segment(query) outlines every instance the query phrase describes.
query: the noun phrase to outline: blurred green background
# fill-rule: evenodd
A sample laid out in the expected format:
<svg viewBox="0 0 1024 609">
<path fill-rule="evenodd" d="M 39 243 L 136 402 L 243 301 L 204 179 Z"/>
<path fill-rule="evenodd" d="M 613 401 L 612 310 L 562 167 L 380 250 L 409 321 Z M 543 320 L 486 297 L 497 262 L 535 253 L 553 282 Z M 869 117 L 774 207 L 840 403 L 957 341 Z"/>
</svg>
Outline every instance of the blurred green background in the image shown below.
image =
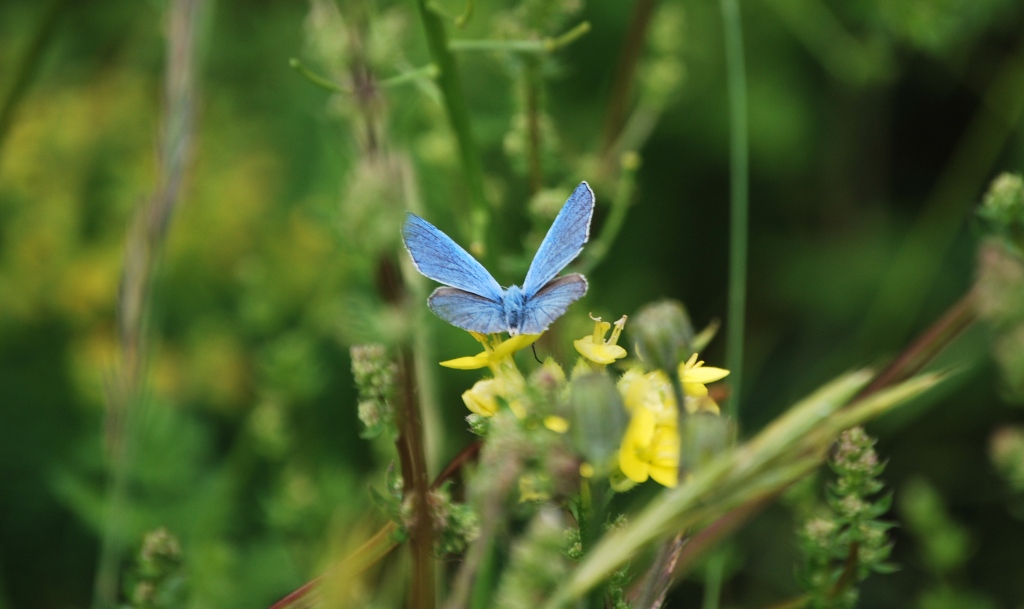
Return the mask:
<svg viewBox="0 0 1024 609">
<path fill-rule="evenodd" d="M 380 523 L 365 494 L 390 459 L 382 446 L 360 440 L 347 349 L 395 324 L 374 294 L 379 274 L 372 252 L 396 251 L 402 204 L 360 152 L 363 135 L 347 95 L 331 95 L 288 67 L 292 56 L 329 75 L 331 44 L 344 46 L 317 3 L 227 0 L 205 5 L 198 30 L 197 125 L 188 170 L 154 282 L 145 412 L 130 470 L 123 530 L 136 546 L 143 532 L 164 525 L 182 540 L 192 607 L 264 608 L 314 575 L 334 556 Z M 973 210 L 998 172 L 1024 170 L 1024 5 L 1017 0 L 751 0 L 742 3 L 750 107 L 751 245 L 743 430 L 754 431 L 814 386 L 850 367 L 885 363 L 971 287 L 979 233 Z M 152 194 L 157 179 L 167 3 L 155 1 L 0 2 L 0 267 L 0 608 L 83 608 L 91 603 L 109 474 L 105 388 L 116 378 L 118 285 L 132 211 Z M 561 342 L 587 331 L 586 311 L 616 317 L 662 296 L 683 299 L 698 327 L 725 314 L 728 240 L 728 126 L 721 14 L 715 1 L 660 2 L 633 100 L 655 100 L 657 121 L 642 148 L 634 206 L 606 260 L 590 275 L 590 293 L 565 319 Z M 1024 418 L 988 356 L 988 332 L 979 326 L 961 338 L 945 361 L 963 369 L 941 394 L 873 425 L 896 497 L 898 574 L 868 580 L 861 607 L 1024 607 L 1024 494 L 1004 482 L 988 458 L 990 436 L 998 426 Z M 599 226 L 612 193 L 594 162 L 633 5 L 629 2 L 551 3 L 566 16 L 548 36 L 587 19 L 593 31 L 542 61 L 546 184 L 562 199 L 580 179 L 597 185 Z M 530 254 L 530 180 L 521 155 L 522 64 L 502 53 L 472 53 L 457 57 L 496 220 L 490 237 L 506 264 L 491 267 L 502 285 L 518 281 Z M 425 214 L 455 237 L 458 204 L 467 197 L 451 134 L 432 84 L 424 81 L 389 88 L 380 93 L 380 131 L 411 168 Z M 725 606 L 761 607 L 792 595 L 795 539 L 788 514 L 777 508 L 753 523 L 734 546 Z M 412 2 L 339 1 L 336 16 L 369 32 L 367 48 L 382 78 L 428 62 L 424 36 Z M 446 439 L 437 456 L 444 461 L 470 441 L 459 396 L 476 378 L 469 373 L 439 369 L 437 395 Z M 480 4 L 459 38 L 512 37 L 516 3 Z M 469 336 L 429 316 L 435 361 L 476 352 Z M 677 590 L 679 605 L 698 595 L 698 579 Z M 725 362 L 721 338 L 704 355 L 711 364 Z M 947 531 L 952 549 L 928 547 L 936 531 Z M 954 557 L 936 568 L 932 557 L 945 550 Z M 440 4 L 454 16 L 464 5 L 446 0 Z"/>
</svg>

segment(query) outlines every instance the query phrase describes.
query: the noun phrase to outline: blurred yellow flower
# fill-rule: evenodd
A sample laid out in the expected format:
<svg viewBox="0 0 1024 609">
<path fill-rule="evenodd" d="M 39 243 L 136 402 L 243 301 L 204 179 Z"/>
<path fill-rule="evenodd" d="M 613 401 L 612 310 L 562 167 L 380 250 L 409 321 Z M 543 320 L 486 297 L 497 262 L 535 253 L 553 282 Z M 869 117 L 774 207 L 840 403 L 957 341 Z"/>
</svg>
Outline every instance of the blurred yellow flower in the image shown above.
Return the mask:
<svg viewBox="0 0 1024 609">
<path fill-rule="evenodd" d="M 675 420 L 664 419 L 659 423 L 655 414 L 646 407 L 638 407 L 633 411 L 633 415 L 622 441 L 619 453 L 619 466 L 623 474 L 630 480 L 639 484 L 650 478 L 667 487 L 675 487 L 678 482 L 678 465 L 680 452 L 680 438 Z"/>
<path fill-rule="evenodd" d="M 627 318 L 623 316 L 614 324 L 615 328 L 609 340 L 605 341 L 604 336 L 613 325 L 598 318 L 592 318 L 595 322 L 595 328 L 592 334 L 574 341 L 575 348 L 582 356 L 598 364 L 606 365 L 624 357 L 628 354 L 623 347 L 616 345 Z"/>
<path fill-rule="evenodd" d="M 631 419 L 620 446 L 617 462 L 622 473 L 631 483 L 641 483 L 650 478 L 667 487 L 674 487 L 678 482 L 678 465 L 680 450 L 680 440 L 678 432 L 678 407 L 671 381 L 665 373 L 659 370 L 644 373 L 637 369 L 631 369 L 622 376 L 617 386 L 626 408 L 631 414 Z M 624 491 L 630 484 L 620 484 Z"/>
<path fill-rule="evenodd" d="M 635 367 L 624 373 L 618 382 L 617 387 L 627 410 L 632 412 L 639 408 L 646 408 L 656 415 L 660 420 L 665 418 L 675 420 L 678 414 L 677 403 L 671 381 L 665 373 L 659 370 L 648 373 L 644 373 Z"/>
<path fill-rule="evenodd" d="M 694 353 L 686 362 L 680 364 L 678 371 L 684 394 L 693 397 L 704 397 L 708 395 L 706 384 L 720 380 L 729 374 L 728 370 L 720 368 L 703 366 L 704 362 L 698 360 L 698 354 Z"/>
<path fill-rule="evenodd" d="M 462 394 L 462 398 L 465 404 L 470 411 L 478 415 L 488 417 L 492 416 L 498 412 L 500 406 L 498 400 L 502 393 L 502 383 L 497 379 L 492 379 L 479 380 L 474 384 L 472 388 L 466 391 Z"/>
</svg>

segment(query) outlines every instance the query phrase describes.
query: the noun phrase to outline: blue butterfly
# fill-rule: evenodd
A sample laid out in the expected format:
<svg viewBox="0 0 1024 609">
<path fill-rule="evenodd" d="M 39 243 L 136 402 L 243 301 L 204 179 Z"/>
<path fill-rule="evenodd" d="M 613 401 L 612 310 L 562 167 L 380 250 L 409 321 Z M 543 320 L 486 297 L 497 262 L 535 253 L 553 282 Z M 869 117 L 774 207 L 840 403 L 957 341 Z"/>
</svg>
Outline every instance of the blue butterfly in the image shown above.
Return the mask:
<svg viewBox="0 0 1024 609">
<path fill-rule="evenodd" d="M 541 333 L 587 291 L 587 281 L 581 274 L 571 274 L 556 278 L 559 272 L 579 255 L 588 239 L 595 201 L 594 194 L 585 180 L 574 191 L 558 214 L 540 246 L 527 273 L 523 287 L 514 286 L 504 289 L 478 261 L 446 235 L 424 219 L 408 212 L 403 228 L 403 240 L 417 270 L 427 277 L 447 286 L 436 289 L 427 301 L 430 309 L 441 318 L 462 329 L 485 334 L 507 332 L 511 335 Z"/>
</svg>

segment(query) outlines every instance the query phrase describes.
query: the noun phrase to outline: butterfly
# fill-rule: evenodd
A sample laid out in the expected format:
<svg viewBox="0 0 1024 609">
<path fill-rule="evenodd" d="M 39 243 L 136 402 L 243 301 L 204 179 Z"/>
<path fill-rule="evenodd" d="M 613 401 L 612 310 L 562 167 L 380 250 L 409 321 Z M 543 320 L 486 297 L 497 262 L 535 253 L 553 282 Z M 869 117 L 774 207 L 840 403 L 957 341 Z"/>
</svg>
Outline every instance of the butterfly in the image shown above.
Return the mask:
<svg viewBox="0 0 1024 609">
<path fill-rule="evenodd" d="M 417 270 L 425 276 L 446 286 L 436 289 L 428 299 L 428 307 L 442 319 L 462 329 L 483 334 L 507 332 L 511 335 L 542 333 L 576 301 L 587 292 L 588 283 L 578 272 L 555 278 L 561 270 L 579 255 L 588 239 L 595 201 L 594 194 L 585 180 L 575 189 L 561 209 L 543 240 L 529 268 L 522 288 L 515 285 L 503 289 L 487 270 L 465 250 L 432 224 L 412 213 L 408 213 L 402 231 L 404 244 Z"/>
</svg>

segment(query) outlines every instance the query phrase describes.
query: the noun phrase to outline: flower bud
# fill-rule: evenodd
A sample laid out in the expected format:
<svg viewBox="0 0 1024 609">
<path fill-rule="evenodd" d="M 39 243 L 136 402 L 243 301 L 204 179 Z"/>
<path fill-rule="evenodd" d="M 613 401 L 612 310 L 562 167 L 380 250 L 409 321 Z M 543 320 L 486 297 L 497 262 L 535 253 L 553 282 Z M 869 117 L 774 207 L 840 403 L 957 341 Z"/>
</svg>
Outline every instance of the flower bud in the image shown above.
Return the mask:
<svg viewBox="0 0 1024 609">
<path fill-rule="evenodd" d="M 570 397 L 570 410 L 571 423 L 569 427 L 574 448 L 601 472 L 618 448 L 627 423 L 627 417 L 622 400 L 613 382 L 607 375 L 594 373 L 577 376 L 572 382 Z"/>
<path fill-rule="evenodd" d="M 635 351 L 649 369 L 673 370 L 678 363 L 690 355 L 694 336 L 694 330 L 689 317 L 682 303 L 674 300 L 663 300 L 643 307 L 637 314 L 629 330 L 635 346 Z"/>
<path fill-rule="evenodd" d="M 982 206 L 978 212 L 979 216 L 993 223 L 998 230 L 1018 230 L 1024 226 L 1024 179 L 1020 174 L 1001 173 L 991 184 L 988 191 L 983 199 Z"/>
</svg>

